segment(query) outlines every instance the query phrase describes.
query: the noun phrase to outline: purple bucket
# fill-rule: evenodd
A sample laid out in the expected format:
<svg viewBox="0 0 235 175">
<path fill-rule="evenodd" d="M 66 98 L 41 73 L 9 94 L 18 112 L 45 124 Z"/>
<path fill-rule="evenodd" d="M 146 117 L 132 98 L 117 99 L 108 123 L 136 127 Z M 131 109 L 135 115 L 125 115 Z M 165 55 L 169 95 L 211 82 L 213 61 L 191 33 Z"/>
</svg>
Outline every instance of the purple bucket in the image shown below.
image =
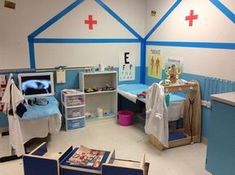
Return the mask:
<svg viewBox="0 0 235 175">
<path fill-rule="evenodd" d="M 118 114 L 118 121 L 120 125 L 125 126 L 131 125 L 133 122 L 133 112 L 125 110 L 126 111 L 119 111 Z"/>
</svg>

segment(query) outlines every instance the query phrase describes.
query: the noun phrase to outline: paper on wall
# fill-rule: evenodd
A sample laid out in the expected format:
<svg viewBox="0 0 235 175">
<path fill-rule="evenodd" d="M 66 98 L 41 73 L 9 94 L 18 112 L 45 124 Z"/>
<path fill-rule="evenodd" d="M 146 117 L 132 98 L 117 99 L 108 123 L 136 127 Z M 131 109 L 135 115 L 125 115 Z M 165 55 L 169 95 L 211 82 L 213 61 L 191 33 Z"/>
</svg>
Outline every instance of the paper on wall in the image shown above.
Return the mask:
<svg viewBox="0 0 235 175">
<path fill-rule="evenodd" d="M 134 59 L 135 58 L 133 54 L 134 53 L 132 53 L 128 51 L 124 52 L 122 52 L 121 56 L 119 58 L 119 81 L 124 81 L 135 80 L 135 66 L 136 68 Z"/>
<path fill-rule="evenodd" d="M 162 69 L 163 61 L 162 57 L 160 53 L 160 50 L 151 49 L 149 54 L 148 55 L 148 76 L 155 78 L 162 79 Z"/>
</svg>

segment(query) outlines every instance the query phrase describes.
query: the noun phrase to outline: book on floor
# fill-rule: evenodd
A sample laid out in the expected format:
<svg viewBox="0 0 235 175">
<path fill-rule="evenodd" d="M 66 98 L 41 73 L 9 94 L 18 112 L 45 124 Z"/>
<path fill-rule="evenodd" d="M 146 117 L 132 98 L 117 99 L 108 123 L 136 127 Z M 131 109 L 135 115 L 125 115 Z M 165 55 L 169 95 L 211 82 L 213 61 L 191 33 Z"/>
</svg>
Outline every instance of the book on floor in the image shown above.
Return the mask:
<svg viewBox="0 0 235 175">
<path fill-rule="evenodd" d="M 104 156 L 105 152 L 103 151 L 98 150 L 90 149 L 84 146 L 80 146 L 78 150 L 67 160 L 67 164 L 68 163 L 71 165 L 81 166 L 85 166 L 93 168 L 98 168 L 100 165 Z"/>
</svg>

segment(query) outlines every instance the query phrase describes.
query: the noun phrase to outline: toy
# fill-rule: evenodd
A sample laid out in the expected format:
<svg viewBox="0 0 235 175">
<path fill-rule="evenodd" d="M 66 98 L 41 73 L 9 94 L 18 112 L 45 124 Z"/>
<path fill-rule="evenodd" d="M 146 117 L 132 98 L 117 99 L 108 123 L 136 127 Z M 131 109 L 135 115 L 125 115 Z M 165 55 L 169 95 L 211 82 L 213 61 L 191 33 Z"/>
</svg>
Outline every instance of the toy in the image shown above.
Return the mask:
<svg viewBox="0 0 235 175">
<path fill-rule="evenodd" d="M 174 64 L 170 65 L 165 69 L 166 76 L 167 74 L 167 79 L 170 80 L 171 85 L 172 84 L 176 83 L 179 78 L 180 74 L 182 73 L 182 69 L 176 65 Z"/>
<path fill-rule="evenodd" d="M 92 88 L 86 88 L 85 91 L 86 93 L 90 93 L 96 91 Z"/>
</svg>

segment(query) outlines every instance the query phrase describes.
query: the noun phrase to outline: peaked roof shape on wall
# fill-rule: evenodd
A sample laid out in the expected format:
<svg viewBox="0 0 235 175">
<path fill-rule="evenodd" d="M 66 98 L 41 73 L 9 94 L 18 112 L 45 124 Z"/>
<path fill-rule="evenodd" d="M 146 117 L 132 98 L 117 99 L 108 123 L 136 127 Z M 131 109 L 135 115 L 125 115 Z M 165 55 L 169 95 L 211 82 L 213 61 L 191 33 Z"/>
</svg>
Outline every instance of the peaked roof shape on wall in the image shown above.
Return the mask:
<svg viewBox="0 0 235 175">
<path fill-rule="evenodd" d="M 54 23 L 60 19 L 65 15 L 68 13 L 83 2 L 85 1 L 83 0 L 75 0 L 75 2 L 70 5 L 63 10 L 55 16 L 49 20 L 33 32 L 28 36 L 30 40 L 31 39 L 33 39 L 34 38 L 40 34 L 44 31 L 49 27 L 54 24 Z"/>
<path fill-rule="evenodd" d="M 210 0 L 222 13 L 226 16 L 234 23 L 235 23 L 235 14 L 231 11 L 233 10 L 228 9 L 230 8 L 228 7 L 218 0 Z"/>
<path fill-rule="evenodd" d="M 156 24 L 149 32 L 149 34 L 148 32 L 144 39 L 147 40 L 148 40 L 148 39 L 158 28 L 167 18 L 172 12 L 173 11 L 174 11 L 176 7 L 180 4 L 182 0 L 176 0 L 176 1 L 168 10 L 162 17 L 159 21 L 158 20 Z"/>
<path fill-rule="evenodd" d="M 123 20 L 111 9 L 105 4 L 100 0 L 77 0 L 54 17 L 52 18 L 39 28 L 29 35 L 29 41 L 36 43 L 103 43 L 112 42 L 116 43 L 121 42 L 140 42 L 143 38 Z M 88 16 L 93 12 L 99 20 L 98 25 L 93 26 L 96 28 L 101 30 L 99 31 L 108 30 L 102 26 L 102 22 L 108 22 L 112 24 L 109 32 L 103 32 L 107 35 L 103 37 L 96 35 L 95 31 L 89 31 L 88 26 L 84 22 Z M 82 30 L 79 30 L 80 36 L 77 34 L 79 36 L 68 35 L 68 31 L 72 28 L 71 24 L 64 22 L 68 19 L 76 21 L 80 20 L 78 25 Z M 114 32 L 113 26 L 119 27 L 118 29 L 119 33 L 123 34 L 125 36 L 117 36 L 117 38 L 112 38 Z M 62 36 L 62 35 L 65 30 L 60 30 L 61 24 L 66 25 L 68 29 L 65 33 L 66 37 Z M 57 29 L 54 26 L 57 26 L 59 36 L 52 33 Z M 84 4 L 92 5 L 91 10 L 86 8 Z M 92 7 L 97 8 L 100 13 L 92 11 Z M 79 11 L 74 9 L 78 8 L 78 4 L 83 9 Z M 76 15 L 71 18 L 73 12 Z M 102 18 L 105 14 L 105 19 L 103 20 Z M 75 29 L 70 31 L 79 31 Z M 89 36 L 85 39 L 84 36 Z M 78 17 L 82 15 L 80 14 L 84 15 L 82 17 Z M 111 35 L 108 37 L 108 33 Z M 111 20 L 114 18 L 115 20 Z M 83 30 L 84 32 L 80 32 Z M 101 14 L 102 12 L 103 16 Z"/>
<path fill-rule="evenodd" d="M 205 1 L 201 0 L 201 2 L 194 3 L 190 3 L 190 1 L 183 1 L 177 9 L 171 7 L 171 11 L 166 13 L 167 17 L 163 16 L 163 17 L 155 26 L 151 32 L 144 38 L 148 40 L 146 43 L 149 45 L 169 46 L 178 47 L 189 47 L 210 48 L 231 49 L 235 49 L 235 45 L 234 40 L 235 35 L 231 36 L 228 36 L 229 33 L 233 33 L 234 24 L 233 24 L 228 20 L 224 20 L 225 16 L 218 13 L 217 9 L 210 7 L 214 7 L 213 6 L 210 1 Z M 189 24 L 185 17 L 189 14 L 190 10 L 194 10 L 195 8 L 197 13 L 200 12 L 199 15 L 200 22 L 198 19 L 193 23 L 193 27 L 189 26 Z M 225 33 L 221 33 L 221 31 L 217 29 L 217 34 L 212 37 L 212 36 L 216 31 L 218 23 L 212 23 L 210 19 L 215 16 L 216 16 L 214 20 L 220 18 L 220 19 L 228 30 L 226 30 L 230 32 Z M 209 27 L 214 29 L 208 32 L 208 30 Z M 208 5 L 205 8 L 205 3 Z M 174 29 L 177 25 L 177 30 Z"/>
<path fill-rule="evenodd" d="M 178 0 L 170 0 L 164 1 L 154 0 L 150 0 L 144 3 L 146 3 L 146 9 L 151 9 L 150 11 L 148 10 L 146 16 L 147 14 L 147 17 L 145 21 L 147 28 L 145 30 L 147 35 L 149 32 L 156 24 L 166 13 L 173 5 Z M 157 8 L 160 7 L 162 8 Z"/>
</svg>

